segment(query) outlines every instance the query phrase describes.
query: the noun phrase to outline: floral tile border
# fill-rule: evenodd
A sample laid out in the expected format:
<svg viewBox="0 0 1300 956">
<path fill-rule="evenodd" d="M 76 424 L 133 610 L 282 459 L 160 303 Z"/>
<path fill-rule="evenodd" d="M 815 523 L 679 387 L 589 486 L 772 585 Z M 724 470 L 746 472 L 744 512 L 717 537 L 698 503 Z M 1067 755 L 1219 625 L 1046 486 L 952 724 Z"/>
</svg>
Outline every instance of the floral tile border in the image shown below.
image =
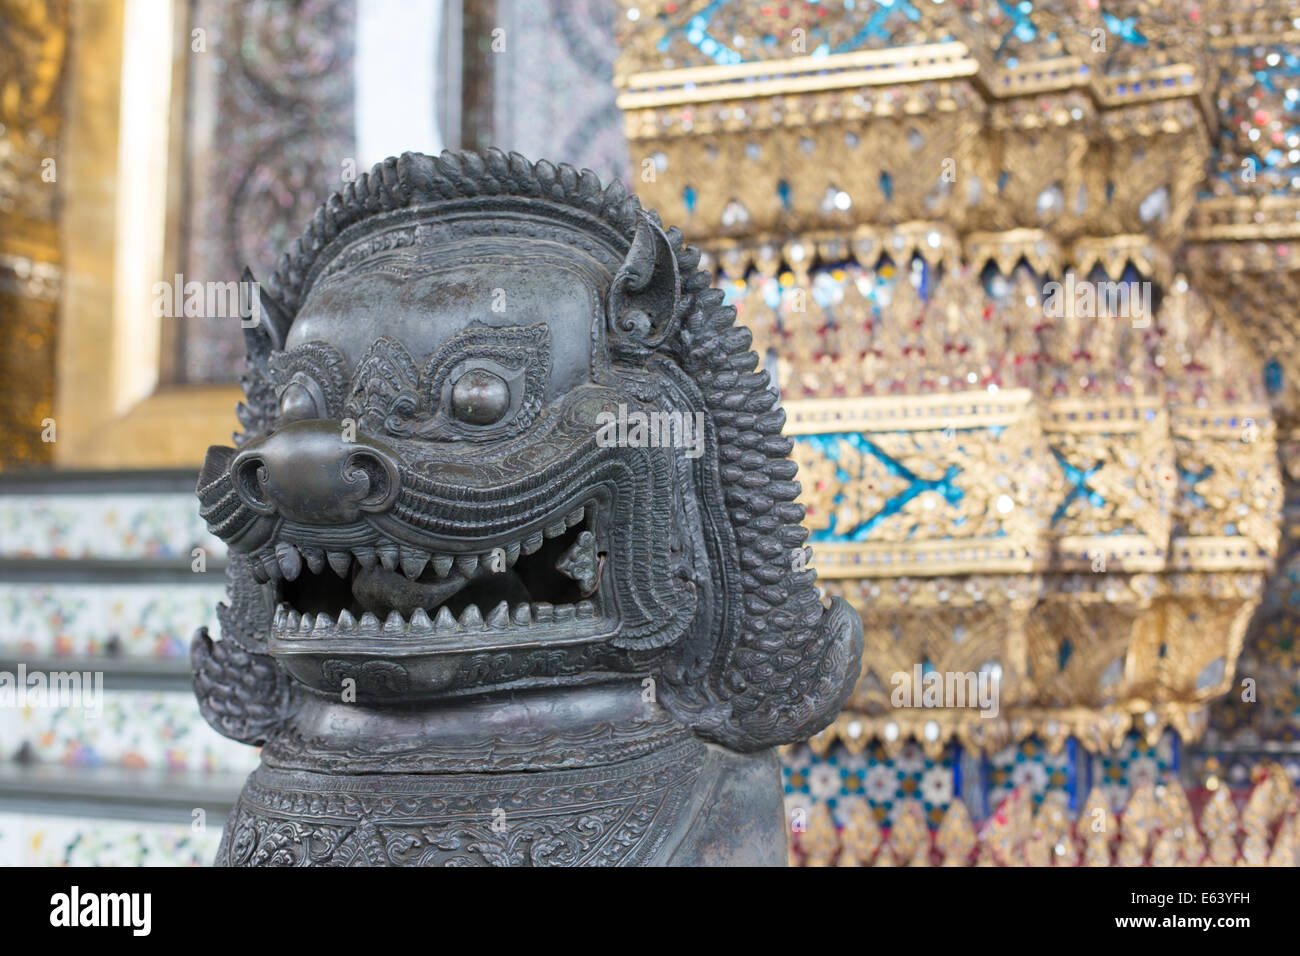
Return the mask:
<svg viewBox="0 0 1300 956">
<path fill-rule="evenodd" d="M 102 712 L 98 716 L 82 708 L 0 708 L 0 760 L 12 759 L 22 748 L 37 762 L 89 767 L 112 765 L 130 768 L 161 768 L 177 770 L 251 772 L 258 763 L 258 750 L 220 736 L 204 722 L 192 693 L 181 691 L 107 691 L 103 692 Z"/>
<path fill-rule="evenodd" d="M 206 626 L 216 634 L 215 604 L 225 596 L 224 574 L 208 571 L 209 582 L 201 585 L 169 584 L 52 584 L 0 581 L 0 653 L 16 657 L 94 657 L 112 653 L 123 657 L 187 658 L 190 638 L 196 628 Z"/>
<path fill-rule="evenodd" d="M 134 494 L 101 495 L 87 494 L 0 494 L 0 558 L 47 558 L 148 559 L 189 557 L 196 546 L 204 549 L 209 562 L 225 559 L 225 544 L 208 532 L 192 494 L 165 494 L 150 495 Z"/>
<path fill-rule="evenodd" d="M 0 813 L 0 866 L 207 866 L 215 858 L 222 831 L 222 820 L 198 830 L 186 824 L 163 824 L 78 817 Z"/>
</svg>

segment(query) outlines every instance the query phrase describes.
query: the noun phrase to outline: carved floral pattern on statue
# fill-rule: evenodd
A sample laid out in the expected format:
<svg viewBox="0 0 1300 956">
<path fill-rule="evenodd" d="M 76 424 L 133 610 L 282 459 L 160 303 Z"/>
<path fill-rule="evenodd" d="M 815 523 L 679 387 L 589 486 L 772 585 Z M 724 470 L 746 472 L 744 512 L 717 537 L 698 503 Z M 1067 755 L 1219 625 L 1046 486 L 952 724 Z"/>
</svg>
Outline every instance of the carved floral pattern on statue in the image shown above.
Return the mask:
<svg viewBox="0 0 1300 956">
<path fill-rule="evenodd" d="M 446 776 L 419 779 L 394 775 L 378 792 L 331 790 L 318 794 L 265 781 L 266 771 L 254 773 L 231 817 L 218 859 L 230 865 L 294 866 L 311 864 L 346 865 L 473 866 L 640 865 L 651 861 L 670 833 L 700 773 L 704 749 L 694 740 L 655 753 L 628 774 L 616 766 L 552 773 Z"/>
</svg>

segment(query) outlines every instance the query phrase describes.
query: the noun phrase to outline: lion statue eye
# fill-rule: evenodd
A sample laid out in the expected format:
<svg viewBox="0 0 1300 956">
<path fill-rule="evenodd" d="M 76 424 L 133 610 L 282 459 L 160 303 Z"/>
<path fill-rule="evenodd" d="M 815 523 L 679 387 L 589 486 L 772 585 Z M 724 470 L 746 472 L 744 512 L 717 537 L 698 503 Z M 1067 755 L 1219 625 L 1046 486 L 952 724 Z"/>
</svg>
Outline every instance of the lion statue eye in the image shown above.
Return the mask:
<svg viewBox="0 0 1300 956">
<path fill-rule="evenodd" d="M 488 441 L 519 433 L 531 425 L 542 408 L 550 372 L 550 333 L 548 325 L 540 323 L 529 326 L 492 327 L 475 325 L 454 335 L 437 348 L 427 360 L 419 380 L 423 405 L 433 412 L 432 420 L 419 432 L 422 436 L 444 440 Z"/>
<path fill-rule="evenodd" d="M 500 375 L 486 368 L 472 366 L 458 376 L 452 384 L 450 395 L 451 412 L 454 418 L 463 423 L 480 426 L 492 425 L 501 421 L 512 408 L 511 385 Z"/>
<path fill-rule="evenodd" d="M 275 351 L 270 354 L 267 361 L 274 390 L 276 419 L 281 424 L 334 417 L 342 406 L 349 374 L 346 360 L 336 349 L 321 342 L 310 342 L 289 351 Z"/>
<path fill-rule="evenodd" d="M 486 356 L 473 356 L 461 360 L 440 376 L 440 405 L 445 422 L 449 422 L 457 434 L 482 438 L 499 434 L 501 430 L 512 426 L 530 396 L 525 368 L 514 368 Z"/>
</svg>

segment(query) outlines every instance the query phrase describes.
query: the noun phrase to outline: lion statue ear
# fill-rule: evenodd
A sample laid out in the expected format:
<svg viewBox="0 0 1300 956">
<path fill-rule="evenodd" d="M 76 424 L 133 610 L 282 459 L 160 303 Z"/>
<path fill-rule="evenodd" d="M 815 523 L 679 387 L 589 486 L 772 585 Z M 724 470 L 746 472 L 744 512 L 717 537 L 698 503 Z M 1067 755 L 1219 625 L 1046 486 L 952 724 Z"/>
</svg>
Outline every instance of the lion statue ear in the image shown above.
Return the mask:
<svg viewBox="0 0 1300 956">
<path fill-rule="evenodd" d="M 616 352 L 632 356 L 646 356 L 676 333 L 681 292 L 681 279 L 673 243 L 653 215 L 639 209 L 635 232 L 628 254 L 610 286 L 607 307 L 609 329 Z"/>
<path fill-rule="evenodd" d="M 274 297 L 255 278 L 250 268 L 245 267 L 241 277 L 241 318 L 244 322 L 246 344 L 250 352 L 255 349 L 268 347 L 278 351 L 284 348 L 292 318 Z M 253 308 L 252 291 L 257 295 L 256 309 Z"/>
</svg>

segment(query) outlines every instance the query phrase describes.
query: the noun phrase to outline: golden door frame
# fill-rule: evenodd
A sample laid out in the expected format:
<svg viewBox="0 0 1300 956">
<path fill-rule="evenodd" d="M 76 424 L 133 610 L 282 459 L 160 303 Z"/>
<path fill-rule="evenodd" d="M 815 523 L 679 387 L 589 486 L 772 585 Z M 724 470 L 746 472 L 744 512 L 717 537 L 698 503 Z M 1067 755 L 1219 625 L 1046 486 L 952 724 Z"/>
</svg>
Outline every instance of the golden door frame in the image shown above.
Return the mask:
<svg viewBox="0 0 1300 956">
<path fill-rule="evenodd" d="M 227 442 L 238 424 L 233 410 L 242 393 L 236 385 L 165 385 L 164 357 L 170 319 L 154 317 L 152 286 L 175 272 L 176 250 L 168 243 L 180 220 L 180 167 L 189 36 L 184 4 L 151 0 L 73 0 L 65 133 L 62 152 L 64 276 L 56 367 L 54 459 L 59 468 L 120 469 L 198 466 L 209 444 Z"/>
</svg>

